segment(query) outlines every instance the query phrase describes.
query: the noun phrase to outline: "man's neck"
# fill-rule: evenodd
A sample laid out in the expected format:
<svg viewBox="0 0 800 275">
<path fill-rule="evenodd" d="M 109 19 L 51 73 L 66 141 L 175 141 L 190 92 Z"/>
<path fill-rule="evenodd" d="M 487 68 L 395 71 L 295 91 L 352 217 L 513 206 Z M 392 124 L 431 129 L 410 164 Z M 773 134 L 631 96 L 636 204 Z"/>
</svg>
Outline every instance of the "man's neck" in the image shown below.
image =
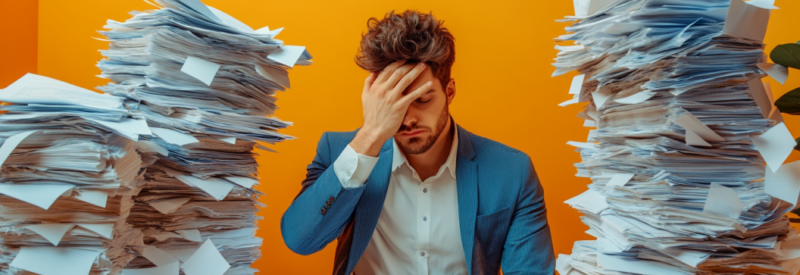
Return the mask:
<svg viewBox="0 0 800 275">
<path fill-rule="evenodd" d="M 453 142 L 453 134 L 455 130 L 452 124 L 452 120 L 448 118 L 447 124 L 442 132 L 429 150 L 424 153 L 415 155 L 407 154 L 406 158 L 410 166 L 413 167 L 420 177 L 422 181 L 436 174 L 442 165 L 447 161 Z"/>
</svg>

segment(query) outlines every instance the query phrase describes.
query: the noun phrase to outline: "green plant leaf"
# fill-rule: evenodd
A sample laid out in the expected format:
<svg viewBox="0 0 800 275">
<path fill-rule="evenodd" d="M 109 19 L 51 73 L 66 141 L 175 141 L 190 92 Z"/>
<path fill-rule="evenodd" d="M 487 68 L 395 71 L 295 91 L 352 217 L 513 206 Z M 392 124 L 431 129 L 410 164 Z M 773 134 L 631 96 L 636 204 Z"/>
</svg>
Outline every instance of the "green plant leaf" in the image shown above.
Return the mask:
<svg viewBox="0 0 800 275">
<path fill-rule="evenodd" d="M 796 69 L 800 69 L 800 44 L 785 44 L 777 46 L 770 54 L 770 57 L 774 63 L 782 65 L 787 67 L 791 67 Z"/>
<path fill-rule="evenodd" d="M 779 111 L 783 113 L 794 114 L 800 114 L 800 87 L 785 94 L 775 101 L 775 105 L 779 110 Z"/>
</svg>

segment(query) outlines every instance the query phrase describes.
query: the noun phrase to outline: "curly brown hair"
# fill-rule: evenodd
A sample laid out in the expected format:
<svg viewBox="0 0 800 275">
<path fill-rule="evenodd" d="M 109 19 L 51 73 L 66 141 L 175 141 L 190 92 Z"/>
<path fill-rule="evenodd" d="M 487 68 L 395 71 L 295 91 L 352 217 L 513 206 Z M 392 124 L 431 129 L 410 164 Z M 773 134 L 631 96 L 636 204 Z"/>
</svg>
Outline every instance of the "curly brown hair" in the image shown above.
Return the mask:
<svg viewBox="0 0 800 275">
<path fill-rule="evenodd" d="M 440 80 L 443 90 L 450 80 L 451 69 L 455 61 L 455 45 L 453 35 L 443 26 L 444 22 L 436 20 L 433 15 L 411 10 L 407 10 L 402 13 L 397 14 L 393 11 L 386 14 L 383 19 L 371 18 L 367 21 L 368 31 L 362 37 L 359 51 L 355 58 L 356 64 L 363 69 L 373 72 L 379 72 L 392 63 L 399 60 L 405 60 L 409 63 L 425 62 L 431 69 L 435 77 Z"/>
</svg>

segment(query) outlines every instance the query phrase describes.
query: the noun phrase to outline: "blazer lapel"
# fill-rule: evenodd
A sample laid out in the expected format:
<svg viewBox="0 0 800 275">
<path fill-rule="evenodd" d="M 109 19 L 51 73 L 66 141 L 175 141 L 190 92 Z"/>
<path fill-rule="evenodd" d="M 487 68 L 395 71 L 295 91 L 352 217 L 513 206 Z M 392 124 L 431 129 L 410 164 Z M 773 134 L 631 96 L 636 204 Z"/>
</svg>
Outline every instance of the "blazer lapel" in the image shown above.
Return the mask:
<svg viewBox="0 0 800 275">
<path fill-rule="evenodd" d="M 356 264 L 362 255 L 371 239 L 381 213 L 389 185 L 391 172 L 391 166 L 393 158 L 393 153 L 392 146 L 394 141 L 392 137 L 383 146 L 379 155 L 379 159 L 368 178 L 365 184 L 365 189 L 356 207 L 354 225 L 354 235 L 349 257 L 348 262 L 348 274 L 353 270 Z"/>
<path fill-rule="evenodd" d="M 475 155 L 470 133 L 458 126 L 459 143 L 458 147 L 456 171 L 457 181 L 458 212 L 461 239 L 467 266 L 470 274 L 472 274 L 472 262 L 476 219 L 478 204 L 478 185 L 477 164 L 474 160 Z"/>
</svg>

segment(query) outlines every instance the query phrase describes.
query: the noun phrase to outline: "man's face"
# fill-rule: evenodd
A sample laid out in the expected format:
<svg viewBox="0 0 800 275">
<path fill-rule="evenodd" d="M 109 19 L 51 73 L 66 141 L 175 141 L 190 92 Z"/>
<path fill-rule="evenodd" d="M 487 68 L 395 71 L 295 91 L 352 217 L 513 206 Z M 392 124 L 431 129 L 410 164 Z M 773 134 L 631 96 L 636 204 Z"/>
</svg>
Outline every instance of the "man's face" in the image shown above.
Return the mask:
<svg viewBox="0 0 800 275">
<path fill-rule="evenodd" d="M 426 152 L 436 141 L 443 131 L 449 120 L 449 102 L 448 95 L 442 87 L 441 83 L 433 74 L 428 66 L 407 89 L 402 93 L 405 95 L 424 85 L 427 81 L 433 81 L 429 90 L 416 100 L 410 104 L 401 126 L 398 131 L 394 136 L 399 148 L 406 154 L 421 154 Z"/>
</svg>

